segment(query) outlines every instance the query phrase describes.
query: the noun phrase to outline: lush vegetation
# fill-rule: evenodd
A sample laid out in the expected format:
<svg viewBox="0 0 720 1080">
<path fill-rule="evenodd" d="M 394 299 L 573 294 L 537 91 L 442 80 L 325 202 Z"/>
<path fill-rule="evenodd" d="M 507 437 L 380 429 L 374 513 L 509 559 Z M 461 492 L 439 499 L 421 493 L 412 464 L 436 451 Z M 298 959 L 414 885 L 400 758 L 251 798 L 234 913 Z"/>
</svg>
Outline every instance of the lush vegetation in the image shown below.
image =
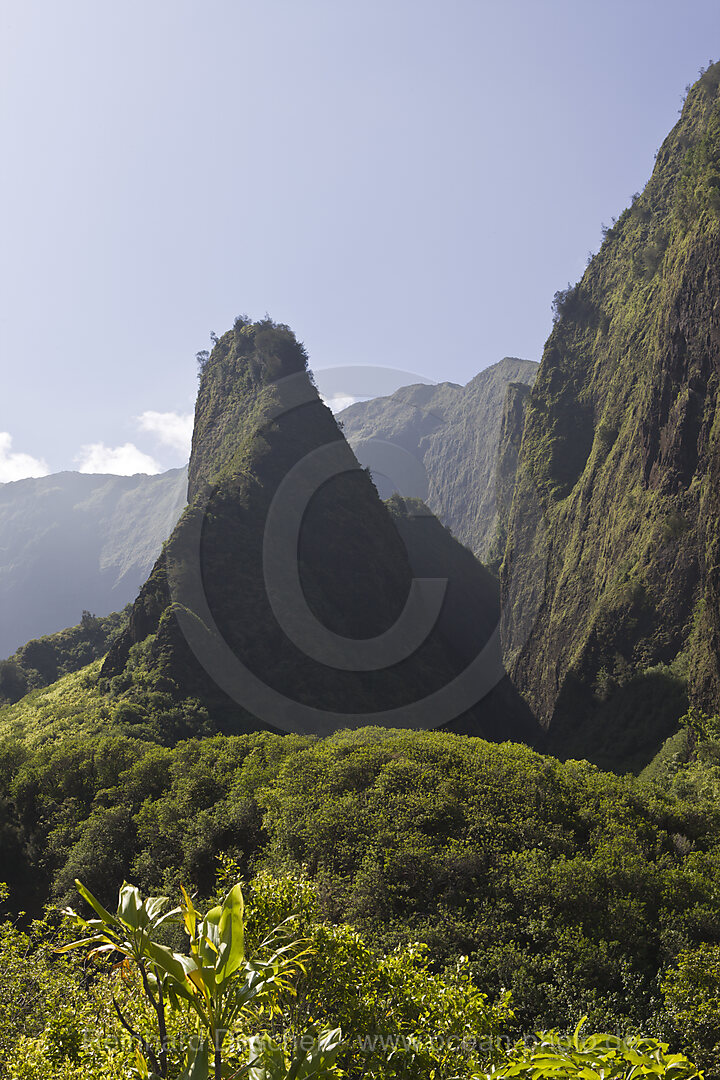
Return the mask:
<svg viewBox="0 0 720 1080">
<path fill-rule="evenodd" d="M 568 1037 L 555 1032 L 514 1039 L 512 999 L 506 992 L 493 1001 L 477 987 L 465 958 L 433 972 L 423 946 L 405 945 L 383 954 L 370 939 L 346 924 L 332 924 L 321 915 L 318 888 L 300 877 L 257 875 L 244 890 L 235 879 L 235 866 L 226 859 L 220 861 L 219 889 L 205 910 L 183 890 L 175 909 L 162 897 L 146 897 L 124 882 L 113 914 L 78 881 L 90 917 L 66 909 L 64 926 L 56 913 L 23 932 L 9 922 L 0 925 L 0 1077 L 9 1080 L 119 1080 L 126 1077 L 207 1080 L 243 1075 L 253 1080 L 426 1080 L 481 1080 L 530 1074 L 536 1077 L 656 1077 L 687 1080 L 700 1074 L 688 1059 L 657 1040 L 635 1036 L 580 1035 L 585 1018 Z M 69 940 L 78 928 L 82 937 Z"/>
<path fill-rule="evenodd" d="M 352 926 L 373 955 L 382 959 L 424 943 L 419 955 L 435 974 L 451 969 L 466 955 L 466 973 L 478 990 L 497 1002 L 510 990 L 513 1013 L 505 1025 L 510 1039 L 537 1027 L 569 1030 L 585 1014 L 592 1028 L 662 1038 L 712 1067 L 718 1058 L 707 1028 L 685 1024 L 693 975 L 704 950 L 720 949 L 720 826 L 714 766 L 696 756 L 719 754 L 712 736 L 685 735 L 696 747 L 693 760 L 669 751 L 657 763 L 659 782 L 604 774 L 586 762 L 559 762 L 519 745 L 499 745 L 447 734 L 368 730 L 320 738 L 263 734 L 188 740 L 171 749 L 125 736 L 68 738 L 32 750 L 18 742 L 5 743 L 0 761 L 2 862 L 8 867 L 13 907 L 38 913 L 44 899 L 71 902 L 77 877 L 108 907 L 124 878 L 151 894 L 177 895 L 181 885 L 207 897 L 218 888 L 218 854 L 224 852 L 244 880 L 263 873 L 287 876 L 312 893 L 315 914 L 325 927 Z"/>
<path fill-rule="evenodd" d="M 30 691 L 51 685 L 64 676 L 78 671 L 106 654 L 111 644 L 126 626 L 129 610 L 129 605 L 124 611 L 99 618 L 86 611 L 82 613 L 81 623 L 58 633 L 30 641 L 8 659 L 0 662 L 0 705 L 17 702 Z"/>
<path fill-rule="evenodd" d="M 258 722 L 211 686 L 178 629 L 167 574 L 186 572 L 202 519 L 203 587 L 224 636 L 251 667 L 295 700 L 357 708 L 421 696 L 460 669 L 472 631 L 488 636 L 473 604 L 469 619 L 448 606 L 452 627 L 438 620 L 429 648 L 407 667 L 351 683 L 328 666 L 321 676 L 279 638 L 260 590 L 263 528 L 270 498 L 296 461 L 341 435 L 318 397 L 283 413 L 275 377 L 294 373 L 311 389 L 304 350 L 285 326 L 242 319 L 200 359 L 201 378 L 188 508 L 126 622 L 84 617 L 80 628 L 28 645 L 0 669 L 0 847 L 9 917 L 0 927 L 0 1080 L 228 1079 L 269 1080 L 481 1080 L 520 1076 L 593 1080 L 720 1075 L 720 719 L 687 703 L 716 700 L 717 583 L 718 459 L 712 456 L 717 380 L 707 361 L 720 244 L 719 65 L 690 93 L 681 122 L 661 149 L 652 182 L 610 229 L 582 281 L 555 296 L 555 323 L 535 390 L 505 425 L 508 473 L 499 475 L 507 544 L 501 566 L 511 655 L 533 703 L 566 758 L 590 745 L 594 759 L 643 771 L 640 776 L 605 773 L 586 760 L 559 760 L 518 745 L 440 733 L 369 728 L 321 737 L 250 732 Z M 348 486 L 328 484 L 317 497 L 318 516 L 299 549 L 303 586 L 323 623 L 365 637 L 391 623 L 416 565 L 400 538 L 416 534 L 415 558 L 427 568 L 444 558 L 457 569 L 454 593 L 496 615 L 492 583 L 435 521 L 420 531 L 406 505 L 382 506 L 366 475 L 356 469 Z M 539 563 L 557 578 L 542 583 L 548 597 L 529 639 L 516 637 Z"/>
<path fill-rule="evenodd" d="M 718 499 L 717 414 L 719 353 L 712 330 L 720 269 L 720 65 L 715 64 L 689 92 L 680 119 L 660 147 L 651 180 L 606 231 L 602 245 L 579 281 L 554 295 L 554 323 L 528 405 L 502 572 L 505 640 L 511 676 L 550 735 L 546 748 L 562 757 L 588 757 L 604 767 L 641 770 L 675 729 L 689 702 L 715 709 L 719 697 L 717 547 Z M 528 636 L 527 602 L 539 591 L 545 599 Z"/>
</svg>

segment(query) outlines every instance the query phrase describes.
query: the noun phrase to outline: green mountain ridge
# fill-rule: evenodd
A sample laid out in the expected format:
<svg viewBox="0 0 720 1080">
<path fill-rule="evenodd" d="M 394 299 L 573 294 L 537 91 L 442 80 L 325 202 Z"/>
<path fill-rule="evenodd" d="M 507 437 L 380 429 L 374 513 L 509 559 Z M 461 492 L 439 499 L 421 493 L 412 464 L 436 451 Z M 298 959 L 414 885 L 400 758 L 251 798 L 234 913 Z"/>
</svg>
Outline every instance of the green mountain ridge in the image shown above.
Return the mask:
<svg viewBox="0 0 720 1080">
<path fill-rule="evenodd" d="M 124 610 L 102 617 L 97 617 L 85 610 L 79 624 L 51 635 L 29 641 L 5 661 L 0 661 L 0 706 L 15 703 L 31 691 L 47 687 L 67 675 L 74 673 L 104 657 L 113 641 L 122 631 L 128 621 L 130 604 Z"/>
<path fill-rule="evenodd" d="M 503 567 L 503 639 L 512 679 L 548 732 L 548 749 L 563 756 L 584 756 L 613 767 L 641 767 L 673 730 L 690 700 L 716 709 L 720 684 L 720 531 L 718 409 L 720 370 L 720 65 L 713 66 L 689 92 L 679 122 L 662 145 L 649 184 L 614 224 L 578 284 L 556 295 L 556 319 L 528 405 Z M 527 597 L 540 597 L 528 637 Z"/>
</svg>

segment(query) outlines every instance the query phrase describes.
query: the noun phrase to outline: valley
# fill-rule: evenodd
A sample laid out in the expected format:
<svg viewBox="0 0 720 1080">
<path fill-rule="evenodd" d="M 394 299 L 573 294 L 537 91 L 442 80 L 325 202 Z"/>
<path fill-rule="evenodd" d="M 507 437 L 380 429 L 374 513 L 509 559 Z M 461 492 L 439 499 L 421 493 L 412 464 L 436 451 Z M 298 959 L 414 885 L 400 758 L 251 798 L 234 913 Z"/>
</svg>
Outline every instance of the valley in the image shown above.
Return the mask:
<svg viewBox="0 0 720 1080">
<path fill-rule="evenodd" d="M 610 228 L 579 281 L 554 295 L 554 323 L 540 363 L 505 356 L 466 384 L 412 385 L 333 414 L 317 392 L 305 347 L 284 323 L 240 317 L 202 353 L 189 469 L 131 478 L 64 474 L 1 485 L 0 841 L 8 918 L 0 926 L 0 1077 L 15 1080 L 247 1077 L 251 1080 L 485 1080 L 506 1077 L 720 1077 L 720 501 L 720 63 L 690 87 L 679 121 L 659 149 L 651 179 Z M 389 446 L 414 460 L 423 489 L 406 490 L 377 466 Z M 161 896 L 179 905 L 165 921 Z"/>
</svg>

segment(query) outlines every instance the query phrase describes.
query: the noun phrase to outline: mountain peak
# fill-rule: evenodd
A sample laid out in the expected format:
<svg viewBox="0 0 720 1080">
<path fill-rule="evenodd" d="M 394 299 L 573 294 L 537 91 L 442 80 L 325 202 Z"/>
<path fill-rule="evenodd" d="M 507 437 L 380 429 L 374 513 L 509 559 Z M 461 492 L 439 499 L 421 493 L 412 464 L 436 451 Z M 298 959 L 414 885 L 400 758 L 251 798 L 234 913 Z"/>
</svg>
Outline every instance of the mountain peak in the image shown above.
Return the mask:
<svg viewBox="0 0 720 1080">
<path fill-rule="evenodd" d="M 306 384 L 308 400 L 318 397 L 311 389 L 305 349 L 288 326 L 266 319 L 254 323 L 239 317 L 233 328 L 217 339 L 212 351 L 201 363 L 189 475 L 189 500 L 195 496 L 203 482 L 217 481 L 226 472 L 241 469 L 246 458 L 252 451 L 252 438 L 256 431 L 258 418 L 266 414 L 277 399 L 279 382 L 292 376 Z"/>
<path fill-rule="evenodd" d="M 112 694 L 142 723 L 148 694 L 167 694 L 167 740 L 211 725 L 227 732 L 267 727 L 319 731 L 370 723 L 430 726 L 468 713 L 465 725 L 480 731 L 473 701 L 442 714 L 424 703 L 456 678 L 467 662 L 466 651 L 448 629 L 434 600 L 417 591 L 411 553 L 366 471 L 361 468 L 309 375 L 305 351 L 288 327 L 267 321 L 253 324 L 242 321 L 220 338 L 202 366 L 189 473 L 189 505 L 132 609 L 128 629 L 111 650 L 102 669 Z M 431 532 L 421 522 L 417 529 L 403 529 L 433 567 L 442 569 L 442 551 L 461 579 L 450 592 L 461 600 L 473 596 L 474 646 L 480 607 L 485 605 L 487 625 L 498 625 L 497 588 L 489 573 L 466 552 L 462 559 L 446 530 Z M 270 566 L 276 566 L 279 579 L 271 581 Z"/>
</svg>

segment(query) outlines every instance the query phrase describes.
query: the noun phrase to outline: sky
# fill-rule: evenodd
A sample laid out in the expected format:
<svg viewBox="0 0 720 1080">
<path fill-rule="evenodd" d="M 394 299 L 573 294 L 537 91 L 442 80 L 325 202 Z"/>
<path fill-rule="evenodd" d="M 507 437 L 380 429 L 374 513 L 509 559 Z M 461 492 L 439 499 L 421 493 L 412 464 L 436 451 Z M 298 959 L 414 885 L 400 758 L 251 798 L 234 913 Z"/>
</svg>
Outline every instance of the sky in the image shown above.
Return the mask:
<svg viewBox="0 0 720 1080">
<path fill-rule="evenodd" d="M 152 472 L 182 464 L 187 458 L 197 380 L 195 354 L 242 313 L 289 323 L 304 342 L 323 389 L 323 370 L 368 365 L 411 373 L 403 380 L 465 381 L 506 354 L 539 360 L 550 327 L 552 294 L 579 277 L 606 224 L 648 180 L 656 151 L 678 117 L 685 88 L 708 62 L 720 57 L 720 6 L 716 0 L 362 0 L 30 0 L 0 0 L 0 483 L 51 471 Z M 383 384 L 370 375 L 329 381 L 332 395 L 373 396 Z"/>
</svg>

